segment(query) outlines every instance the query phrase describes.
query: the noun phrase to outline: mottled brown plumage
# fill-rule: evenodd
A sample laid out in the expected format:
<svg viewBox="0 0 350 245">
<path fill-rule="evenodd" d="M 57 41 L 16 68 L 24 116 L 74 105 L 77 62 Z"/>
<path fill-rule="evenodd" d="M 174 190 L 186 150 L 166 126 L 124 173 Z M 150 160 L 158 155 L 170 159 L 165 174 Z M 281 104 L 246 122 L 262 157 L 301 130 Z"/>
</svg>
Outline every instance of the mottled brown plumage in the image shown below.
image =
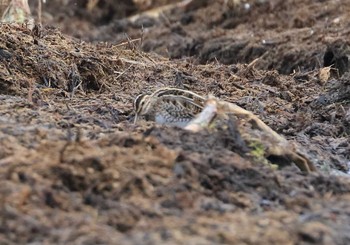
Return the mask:
<svg viewBox="0 0 350 245">
<path fill-rule="evenodd" d="M 195 93 L 185 90 L 174 88 L 162 88 L 149 95 L 141 94 L 136 98 L 134 102 L 135 116 L 135 123 L 140 116 L 148 120 L 154 121 L 160 124 L 172 125 L 182 127 L 186 126 L 202 109 L 206 100 L 205 98 Z"/>
</svg>

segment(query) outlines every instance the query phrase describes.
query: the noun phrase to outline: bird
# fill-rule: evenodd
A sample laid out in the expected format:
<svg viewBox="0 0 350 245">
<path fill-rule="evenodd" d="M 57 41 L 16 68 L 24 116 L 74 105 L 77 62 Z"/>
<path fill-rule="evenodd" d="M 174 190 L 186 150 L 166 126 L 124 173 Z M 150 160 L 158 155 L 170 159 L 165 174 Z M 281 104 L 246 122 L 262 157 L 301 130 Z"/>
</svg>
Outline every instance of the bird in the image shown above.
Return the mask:
<svg viewBox="0 0 350 245">
<path fill-rule="evenodd" d="M 136 97 L 134 101 L 134 109 L 135 113 L 134 124 L 142 117 L 149 121 L 154 121 L 159 124 L 175 126 L 183 128 L 184 127 L 201 112 L 206 102 L 206 98 L 191 91 L 169 87 L 165 87 L 157 90 L 151 94 L 141 94 Z"/>
</svg>

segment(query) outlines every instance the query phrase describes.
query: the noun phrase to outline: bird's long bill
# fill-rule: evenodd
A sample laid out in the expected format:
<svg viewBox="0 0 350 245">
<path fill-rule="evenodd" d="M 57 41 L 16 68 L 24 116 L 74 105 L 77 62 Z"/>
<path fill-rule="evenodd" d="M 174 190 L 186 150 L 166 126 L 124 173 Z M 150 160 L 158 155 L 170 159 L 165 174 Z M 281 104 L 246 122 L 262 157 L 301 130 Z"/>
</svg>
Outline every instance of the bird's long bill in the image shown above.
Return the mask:
<svg viewBox="0 0 350 245">
<path fill-rule="evenodd" d="M 134 119 L 134 123 L 135 125 L 138 119 L 138 115 L 136 114 L 135 113 Z"/>
</svg>

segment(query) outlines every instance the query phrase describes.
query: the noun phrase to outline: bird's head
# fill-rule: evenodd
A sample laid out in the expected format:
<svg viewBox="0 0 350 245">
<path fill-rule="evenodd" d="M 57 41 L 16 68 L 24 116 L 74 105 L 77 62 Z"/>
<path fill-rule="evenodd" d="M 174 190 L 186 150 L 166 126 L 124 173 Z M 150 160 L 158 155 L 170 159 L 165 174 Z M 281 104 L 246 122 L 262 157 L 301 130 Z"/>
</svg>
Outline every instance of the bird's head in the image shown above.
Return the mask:
<svg viewBox="0 0 350 245">
<path fill-rule="evenodd" d="M 133 104 L 135 113 L 135 118 L 134 122 L 136 123 L 137 120 L 139 116 L 142 116 L 148 113 L 150 106 L 149 106 L 151 98 L 151 96 L 146 94 L 139 94 L 135 99 Z"/>
</svg>

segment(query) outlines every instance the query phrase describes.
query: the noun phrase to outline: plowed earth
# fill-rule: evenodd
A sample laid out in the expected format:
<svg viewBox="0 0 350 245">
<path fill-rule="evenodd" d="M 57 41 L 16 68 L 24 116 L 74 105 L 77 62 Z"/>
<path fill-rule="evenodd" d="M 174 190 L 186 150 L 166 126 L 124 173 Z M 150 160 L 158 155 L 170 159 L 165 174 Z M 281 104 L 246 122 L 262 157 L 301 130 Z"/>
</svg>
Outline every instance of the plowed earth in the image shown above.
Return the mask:
<svg viewBox="0 0 350 245">
<path fill-rule="evenodd" d="M 0 244 L 350 244 L 350 180 L 348 176 L 350 161 L 350 77 L 349 73 L 350 1 L 277 0 L 244 2 L 233 8 L 228 8 L 223 1 L 204 1 L 170 10 L 156 18 L 144 16 L 132 21 L 130 16 L 159 5 L 162 1 L 154 1 L 152 6 L 133 5 L 128 1 L 101 1 L 90 11 L 82 0 L 72 6 L 63 1 L 47 1 L 43 14 L 44 27 L 30 31 L 24 26 L 1 24 L 0 32 Z M 257 115 L 273 129 L 301 148 L 320 170 L 316 173 L 304 174 L 292 165 L 275 170 L 264 164 L 253 163 L 236 142 L 229 129 L 206 130 L 196 133 L 143 121 L 133 125 L 133 100 L 139 93 L 152 91 L 165 86 L 188 89 L 202 95 L 213 94 L 220 99 L 235 103 Z M 62 31 L 48 25 L 58 25 Z M 331 66 L 329 75 L 325 68 Z"/>
</svg>

